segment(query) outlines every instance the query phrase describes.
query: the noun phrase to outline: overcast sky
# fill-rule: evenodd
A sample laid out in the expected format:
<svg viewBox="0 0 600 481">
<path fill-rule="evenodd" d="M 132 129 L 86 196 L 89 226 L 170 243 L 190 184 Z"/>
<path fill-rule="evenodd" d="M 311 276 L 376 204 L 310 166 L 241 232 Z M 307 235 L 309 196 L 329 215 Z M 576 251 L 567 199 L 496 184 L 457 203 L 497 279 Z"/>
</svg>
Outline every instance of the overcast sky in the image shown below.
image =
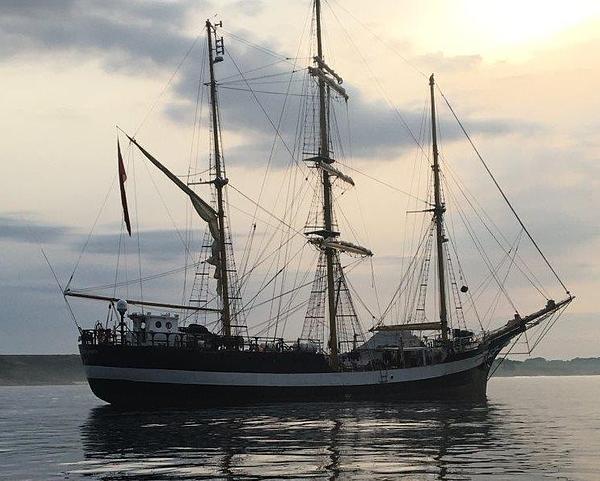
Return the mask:
<svg viewBox="0 0 600 481">
<path fill-rule="evenodd" d="M 305 37 L 311 1 L 249 0 L 232 1 L 6 0 L 0 2 L 0 76 L 2 84 L 0 211 L 0 353 L 75 353 L 78 336 L 38 245 L 43 244 L 61 282 L 67 282 L 93 224 L 94 233 L 76 274 L 76 286 L 103 284 L 115 278 L 114 247 L 119 239 L 120 209 L 115 180 L 115 123 L 132 133 L 179 175 L 188 170 L 205 18 L 224 20 L 226 46 L 244 71 L 274 61 L 271 56 L 235 39 L 240 37 L 291 58 L 301 69 L 308 63 Z M 487 161 L 549 258 L 577 299 L 535 354 L 551 358 L 600 356 L 600 314 L 595 301 L 600 288 L 600 123 L 597 112 L 600 108 L 600 5 L 596 0 L 529 2 L 511 0 L 441 2 L 330 0 L 324 6 L 327 58 L 343 76 L 351 98 L 348 109 L 354 168 L 407 189 L 417 149 L 392 107 L 417 131 L 428 90 L 426 76 L 433 72 Z M 404 212 L 411 200 L 356 173 L 357 188 L 348 192 L 345 207 L 360 240 L 374 251 L 382 304 L 388 301 L 397 280 L 402 241 L 408 226 Z M 129 173 L 129 199 L 143 234 L 144 273 L 161 272 L 180 265 L 184 259 L 176 232 L 186 225 L 186 204 L 181 195 L 137 163 Z M 246 92 L 221 92 L 224 145 L 231 183 L 256 199 L 273 139 L 272 126 Z M 490 198 L 496 195 L 448 112 L 440 105 L 443 156 L 490 208 L 490 213 L 501 210 Z M 275 151 L 269 187 L 284 181 L 290 160 L 281 144 Z M 104 305 L 74 305 L 79 321 L 86 326 L 105 316 Z M 556 299 L 563 294 L 529 248 L 523 250 Z M 261 103 L 271 119 L 279 118 L 281 97 L 262 95 Z M 234 240 L 242 244 L 248 231 L 248 219 L 232 217 Z M 369 266 L 356 270 L 355 286 L 370 288 Z M 176 294 L 182 281 L 168 278 L 155 292 Z M 523 309 L 535 306 L 533 297 L 515 284 L 514 297 L 523 296 Z M 221 79 L 235 72 L 235 65 L 228 59 L 217 67 Z M 282 136 L 293 136 L 295 123 L 281 123 Z M 279 61 L 269 72 L 289 71 L 291 64 Z M 254 210 L 232 193 L 232 202 L 242 209 Z M 199 150 L 203 155 L 209 145 L 205 136 Z M 272 202 L 275 194 L 266 193 L 264 202 Z M 372 291 L 364 297 L 375 304 Z"/>
</svg>

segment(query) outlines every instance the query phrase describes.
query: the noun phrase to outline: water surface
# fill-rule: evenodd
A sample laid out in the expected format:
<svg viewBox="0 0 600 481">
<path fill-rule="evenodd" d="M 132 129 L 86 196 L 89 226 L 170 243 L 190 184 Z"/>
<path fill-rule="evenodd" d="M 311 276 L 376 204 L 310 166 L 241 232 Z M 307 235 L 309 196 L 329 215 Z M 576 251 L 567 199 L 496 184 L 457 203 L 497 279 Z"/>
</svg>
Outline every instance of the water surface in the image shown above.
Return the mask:
<svg viewBox="0 0 600 481">
<path fill-rule="evenodd" d="M 272 479 L 467 480 L 545 480 L 552 479 L 597 481 L 600 476 L 600 376 L 573 377 L 500 378 L 491 380 L 487 403 L 437 403 L 385 404 L 370 403 L 290 404 L 254 407 L 187 411 L 123 411 L 112 408 L 95 399 L 87 386 L 0 387 L 0 480 L 90 480 Z"/>
</svg>

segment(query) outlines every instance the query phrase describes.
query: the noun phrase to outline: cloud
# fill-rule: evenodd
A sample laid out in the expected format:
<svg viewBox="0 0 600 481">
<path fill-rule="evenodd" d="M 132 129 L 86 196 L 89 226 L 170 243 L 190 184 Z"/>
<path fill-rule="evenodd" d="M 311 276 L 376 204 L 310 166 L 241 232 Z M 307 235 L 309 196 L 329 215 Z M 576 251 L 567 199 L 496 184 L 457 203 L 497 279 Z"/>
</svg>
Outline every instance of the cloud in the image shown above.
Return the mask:
<svg viewBox="0 0 600 481">
<path fill-rule="evenodd" d="M 0 59 L 6 60 L 16 55 L 70 53 L 94 55 L 101 59 L 105 69 L 133 74 L 148 68 L 170 70 L 192 44 L 193 38 L 185 33 L 185 25 L 197 8 L 206 8 L 210 3 L 187 0 L 178 2 L 99 0 L 58 0 L 53 2 L 27 0 L 3 2 L 0 8 Z M 217 66 L 218 78 L 226 79 L 259 66 L 274 64 L 270 68 L 246 75 L 246 77 L 271 76 L 266 83 L 252 82 L 258 101 L 246 91 L 226 89 L 248 89 L 244 81 L 224 80 L 220 92 L 223 129 L 236 132 L 249 140 L 226 151 L 229 162 L 262 163 L 269 152 L 275 135 L 272 124 L 277 124 L 283 105 L 289 77 L 284 75 L 294 67 L 289 62 L 268 52 L 281 50 L 277 44 L 266 44 L 269 51 L 254 49 L 232 37 L 226 39 L 226 49 L 231 56 Z M 421 112 L 391 109 L 385 102 L 368 100 L 357 88 L 347 85 L 351 97 L 349 109 L 354 155 L 365 158 L 393 159 L 407 149 L 415 146 L 400 117 L 416 132 L 421 124 Z M 175 96 L 162 112 L 174 122 L 189 125 L 193 121 L 201 69 L 199 62 L 185 62 L 174 85 Z M 289 83 L 293 95 L 286 100 L 286 115 L 278 130 L 290 149 L 299 141 L 296 118 L 302 110 L 302 95 L 315 93 L 307 90 L 305 81 Z M 480 118 L 469 123 L 470 132 L 491 135 L 501 135 L 522 129 L 522 125 L 510 120 Z M 456 69 L 476 65 L 481 59 L 476 55 L 448 57 L 440 52 L 421 56 L 422 60 L 441 69 Z M 233 5 L 246 15 L 257 15 L 263 7 L 260 1 L 244 1 Z M 346 131 L 346 107 L 341 104 L 337 114 L 338 130 Z M 448 128 L 444 134 L 447 142 L 461 135 L 457 128 Z M 288 165 L 289 156 L 279 141 L 283 153 L 274 165 Z M 306 72 L 297 72 L 293 78 L 299 81 Z M 304 64 L 293 68 L 303 69 Z"/>
<path fill-rule="evenodd" d="M 5 60 L 16 55 L 75 52 L 81 54 L 93 52 L 102 55 L 108 68 L 131 69 L 142 66 L 150 61 L 159 65 L 172 64 L 175 60 L 174 53 L 181 55 L 189 46 L 191 39 L 180 32 L 192 5 L 191 1 L 180 2 L 96 0 L 59 0 L 51 2 L 41 0 L 3 1 L 0 8 L 0 58 Z M 204 2 L 196 2 L 196 6 L 203 6 Z"/>
<path fill-rule="evenodd" d="M 159 230 L 149 230 L 140 232 L 140 252 L 143 258 L 153 261 L 170 261 L 182 257 L 185 252 L 184 241 L 179 237 L 184 234 L 171 229 Z M 116 255 L 121 243 L 121 248 L 130 253 L 138 253 L 137 235 L 135 234 L 131 237 L 116 234 L 101 234 L 93 236 L 89 244 L 86 249 L 86 254 L 111 255 Z M 200 239 L 202 234 L 198 232 L 191 232 L 190 239 Z M 81 247 L 81 239 L 78 240 L 72 244 L 74 251 Z M 192 253 L 196 250 L 192 248 Z"/>
<path fill-rule="evenodd" d="M 317 122 L 316 118 L 306 117 L 306 112 L 313 112 L 312 108 L 303 109 L 303 102 L 315 93 L 315 89 L 305 88 L 312 81 L 303 70 L 291 77 L 285 73 L 303 68 L 280 62 L 267 69 L 261 70 L 260 75 L 265 77 L 265 84 L 250 82 L 254 95 L 248 91 L 250 87 L 238 74 L 254 67 L 273 63 L 273 58 L 259 51 L 234 44 L 228 46 L 228 52 L 233 58 L 217 65 L 217 77 L 227 80 L 220 82 L 219 105 L 223 128 L 243 135 L 248 141 L 227 150 L 226 155 L 229 162 L 262 163 L 270 150 L 275 134 L 273 125 L 278 125 L 278 131 L 288 147 L 282 145 L 281 139 L 276 138 L 282 153 L 275 166 L 287 165 L 289 158 L 288 150 L 293 151 L 303 127 L 307 129 L 311 122 Z M 351 141 L 354 156 L 370 159 L 375 158 L 382 160 L 393 159 L 407 150 L 415 147 L 415 143 L 405 124 L 417 135 L 422 122 L 422 112 L 394 108 L 382 101 L 367 99 L 362 92 L 351 85 L 344 84 L 350 96 L 348 107 L 342 102 L 333 102 L 331 131 L 339 131 L 344 141 Z M 165 114 L 174 122 L 189 125 L 193 120 L 199 82 L 199 68 L 188 67 L 183 69 L 175 87 L 179 99 L 166 107 Z M 540 129 L 536 124 L 507 119 L 481 118 L 468 119 L 465 123 L 470 133 L 486 135 L 504 135 L 517 132 L 531 133 Z M 464 137 L 457 123 L 444 121 L 440 125 L 446 141 L 452 141 Z M 279 119 L 285 104 L 285 114 L 280 125 Z M 305 112 L 300 124 L 295 120 Z M 269 49 L 276 50 L 276 46 L 271 45 Z M 243 66 L 238 62 L 243 58 Z"/>
<path fill-rule="evenodd" d="M 78 233 L 71 228 L 61 224 L 28 221 L 15 216 L 5 215 L 0 217 L 0 240 L 22 244 L 38 243 L 45 244 L 60 244 L 74 255 L 80 252 L 87 239 L 87 235 Z M 140 247 L 143 257 L 151 261 L 169 261 L 183 256 L 185 248 L 180 237 L 181 233 L 171 229 L 163 230 L 149 230 L 140 232 Z M 100 233 L 92 236 L 85 250 L 86 254 L 110 255 L 114 257 L 118 252 L 120 242 L 121 249 L 137 255 L 138 247 L 136 234 L 131 238 L 127 236 L 122 237 L 117 233 L 112 234 Z M 202 237 L 202 232 L 192 231 L 189 238 L 197 244 Z M 198 249 L 191 248 L 192 253 Z"/>
<path fill-rule="evenodd" d="M 414 135 L 418 137 L 419 127 L 422 123 L 422 113 L 417 111 L 393 109 L 381 102 L 368 102 L 359 94 L 356 101 L 357 105 L 353 110 L 352 139 L 355 155 L 367 158 L 378 158 L 379 160 L 392 159 L 409 148 L 414 148 L 416 144 L 404 124 L 408 125 Z M 508 119 L 488 118 L 473 118 L 464 121 L 469 133 L 487 135 L 503 135 L 525 131 L 529 132 L 539 129 L 535 124 Z M 442 119 L 439 123 L 440 129 L 443 133 L 443 139 L 447 142 L 465 138 L 457 123 Z"/>
<path fill-rule="evenodd" d="M 42 223 L 35 221 L 27 221 L 18 216 L 4 215 L 0 215 L 0 240 L 22 243 L 48 243 L 55 242 L 63 238 L 71 232 L 70 228 L 62 225 Z"/>
<path fill-rule="evenodd" d="M 231 9 L 242 13 L 247 16 L 253 16 L 257 15 L 263 11 L 265 7 L 263 0 L 237 0 L 231 7 Z"/>
</svg>

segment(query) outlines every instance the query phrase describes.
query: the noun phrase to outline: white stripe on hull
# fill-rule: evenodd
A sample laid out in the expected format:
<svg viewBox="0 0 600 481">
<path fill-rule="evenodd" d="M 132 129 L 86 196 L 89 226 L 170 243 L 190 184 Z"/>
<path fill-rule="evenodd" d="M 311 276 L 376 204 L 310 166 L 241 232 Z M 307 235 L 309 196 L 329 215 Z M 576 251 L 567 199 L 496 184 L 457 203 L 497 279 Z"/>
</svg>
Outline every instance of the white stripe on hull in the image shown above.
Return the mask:
<svg viewBox="0 0 600 481">
<path fill-rule="evenodd" d="M 102 379 L 157 383 L 199 385 L 230 386 L 316 387 L 325 386 L 356 386 L 386 383 L 390 384 L 430 379 L 458 373 L 477 367 L 484 362 L 485 354 L 480 354 L 471 358 L 452 362 L 420 367 L 374 371 L 333 372 L 327 373 L 263 373 L 219 372 L 134 368 L 128 368 L 97 366 L 85 366 L 86 375 L 88 379 Z"/>
</svg>

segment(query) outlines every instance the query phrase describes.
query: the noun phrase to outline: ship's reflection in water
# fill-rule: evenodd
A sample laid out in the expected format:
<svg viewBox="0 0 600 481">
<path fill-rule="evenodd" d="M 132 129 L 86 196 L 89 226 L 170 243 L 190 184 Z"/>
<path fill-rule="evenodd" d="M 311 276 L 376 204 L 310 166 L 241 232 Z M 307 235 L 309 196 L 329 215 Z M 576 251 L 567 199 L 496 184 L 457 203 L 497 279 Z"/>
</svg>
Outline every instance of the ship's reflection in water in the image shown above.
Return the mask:
<svg viewBox="0 0 600 481">
<path fill-rule="evenodd" d="M 106 406 L 93 409 L 81 429 L 85 461 L 78 466 L 78 474 L 106 480 L 139 479 L 366 479 L 423 479 L 460 480 L 478 478 L 534 479 L 557 472 L 556 463 L 566 462 L 564 453 L 545 453 L 545 445 L 535 441 L 536 435 L 528 426 L 527 420 L 518 418 L 498 404 L 421 404 L 385 405 L 345 403 L 341 404 L 287 404 L 223 410 L 138 412 L 123 411 Z"/>
</svg>

